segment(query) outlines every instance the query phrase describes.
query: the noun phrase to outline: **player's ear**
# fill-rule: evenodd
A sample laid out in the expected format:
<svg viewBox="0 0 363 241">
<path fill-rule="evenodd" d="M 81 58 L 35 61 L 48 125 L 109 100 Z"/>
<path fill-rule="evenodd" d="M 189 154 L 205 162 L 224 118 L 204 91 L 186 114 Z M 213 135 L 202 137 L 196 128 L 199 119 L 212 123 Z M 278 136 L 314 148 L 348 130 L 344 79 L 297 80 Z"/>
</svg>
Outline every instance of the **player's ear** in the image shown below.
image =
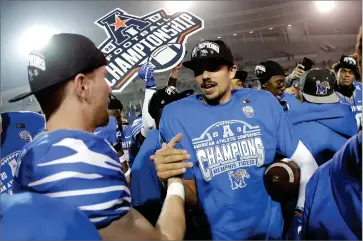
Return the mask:
<svg viewBox="0 0 363 241">
<path fill-rule="evenodd" d="M 75 86 L 75 91 L 78 97 L 79 98 L 87 101 L 89 99 L 90 95 L 90 82 L 85 74 L 79 73 L 81 74 L 76 75 L 73 81 Z"/>
<path fill-rule="evenodd" d="M 237 69 L 237 67 L 238 66 L 234 65 L 230 67 L 229 70 L 229 75 L 231 81 L 234 77 L 235 77 Z"/>
</svg>

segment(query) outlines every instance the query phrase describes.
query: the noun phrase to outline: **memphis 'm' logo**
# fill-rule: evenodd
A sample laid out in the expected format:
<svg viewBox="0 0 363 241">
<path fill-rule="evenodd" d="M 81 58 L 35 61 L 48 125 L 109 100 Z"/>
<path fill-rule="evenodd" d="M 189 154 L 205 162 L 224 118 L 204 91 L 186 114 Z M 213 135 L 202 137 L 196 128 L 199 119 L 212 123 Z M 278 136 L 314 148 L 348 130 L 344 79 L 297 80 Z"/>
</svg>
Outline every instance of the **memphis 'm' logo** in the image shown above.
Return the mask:
<svg viewBox="0 0 363 241">
<path fill-rule="evenodd" d="M 316 94 L 319 95 L 326 95 L 328 90 L 329 88 L 330 90 L 330 86 L 329 82 L 325 81 L 321 82 L 322 81 L 317 81 L 316 84 Z"/>
<path fill-rule="evenodd" d="M 100 44 L 99 49 L 106 55 L 107 63 L 106 69 L 108 70 L 106 80 L 114 91 L 120 92 L 138 75 L 138 71 L 141 65 L 148 62 L 153 65 L 156 73 L 169 70 L 176 66 L 184 58 L 185 52 L 185 44 L 188 37 L 204 28 L 204 21 L 198 17 L 188 12 L 179 12 L 172 15 L 167 15 L 163 9 L 151 13 L 141 17 L 131 15 L 118 8 L 117 8 L 95 22 L 96 25 L 104 29 L 108 37 L 104 42 Z"/>
</svg>

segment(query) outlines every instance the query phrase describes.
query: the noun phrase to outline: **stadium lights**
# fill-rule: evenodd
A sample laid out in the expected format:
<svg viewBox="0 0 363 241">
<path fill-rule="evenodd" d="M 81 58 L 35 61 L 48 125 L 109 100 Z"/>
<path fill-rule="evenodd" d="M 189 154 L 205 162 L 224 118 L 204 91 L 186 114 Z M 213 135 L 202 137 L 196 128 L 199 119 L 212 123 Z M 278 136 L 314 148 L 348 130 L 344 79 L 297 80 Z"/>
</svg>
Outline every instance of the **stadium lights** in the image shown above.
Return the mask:
<svg viewBox="0 0 363 241">
<path fill-rule="evenodd" d="M 220 39 L 222 37 L 218 36 L 217 39 Z"/>
<path fill-rule="evenodd" d="M 19 48 L 18 48 L 21 55 L 27 57 L 32 50 L 42 49 L 40 48 L 44 47 L 52 35 L 56 34 L 58 31 L 53 28 L 50 27 L 45 25 L 34 25 L 27 29 L 19 39 L 19 45 L 18 43 Z"/>
<path fill-rule="evenodd" d="M 188 10 L 192 4 L 194 2 L 190 1 L 167 1 L 165 6 L 166 10 L 169 14 L 173 14 L 177 12 L 180 12 Z"/>
<path fill-rule="evenodd" d="M 335 2 L 333 1 L 315 1 L 315 3 L 319 11 L 325 13 L 329 12 L 333 9 L 335 8 Z"/>
</svg>

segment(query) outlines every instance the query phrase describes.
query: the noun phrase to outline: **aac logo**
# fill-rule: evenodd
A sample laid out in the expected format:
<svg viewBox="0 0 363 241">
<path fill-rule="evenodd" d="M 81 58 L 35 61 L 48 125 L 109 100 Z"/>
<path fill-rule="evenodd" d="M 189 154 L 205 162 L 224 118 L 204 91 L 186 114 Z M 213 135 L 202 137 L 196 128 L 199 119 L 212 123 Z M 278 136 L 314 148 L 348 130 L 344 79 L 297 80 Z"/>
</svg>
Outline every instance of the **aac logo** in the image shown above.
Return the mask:
<svg viewBox="0 0 363 241">
<path fill-rule="evenodd" d="M 106 68 L 108 72 L 106 80 L 113 91 L 121 92 L 132 80 L 136 78 L 140 66 L 148 62 L 154 66 L 155 73 L 163 72 L 171 69 L 181 62 L 185 54 L 185 45 L 188 37 L 203 29 L 205 24 L 202 19 L 188 12 L 179 12 L 169 16 L 163 9 L 152 12 L 144 16 L 140 17 L 128 14 L 122 10 L 117 8 L 94 22 L 96 25 L 104 29 L 107 35 L 107 39 L 99 45 L 99 49 L 106 55 L 107 63 Z"/>
</svg>

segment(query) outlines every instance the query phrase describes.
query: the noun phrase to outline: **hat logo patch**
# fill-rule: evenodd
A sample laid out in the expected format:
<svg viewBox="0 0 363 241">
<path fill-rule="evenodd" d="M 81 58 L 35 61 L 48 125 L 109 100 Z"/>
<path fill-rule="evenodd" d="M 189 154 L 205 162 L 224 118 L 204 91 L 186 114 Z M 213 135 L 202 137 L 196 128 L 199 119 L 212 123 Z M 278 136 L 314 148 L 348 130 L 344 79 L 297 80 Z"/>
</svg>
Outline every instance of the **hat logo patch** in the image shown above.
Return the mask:
<svg viewBox="0 0 363 241">
<path fill-rule="evenodd" d="M 316 94 L 319 95 L 325 95 L 327 94 L 327 90 L 330 89 L 330 85 L 329 82 L 325 81 L 321 82 L 322 81 L 317 81 L 316 84 Z"/>
<path fill-rule="evenodd" d="M 257 75 L 260 75 L 266 72 L 266 70 L 265 66 L 261 65 L 258 65 L 255 67 L 255 71 Z"/>
<path fill-rule="evenodd" d="M 172 95 L 177 93 L 177 91 L 175 87 L 171 86 L 170 86 L 166 88 L 165 91 L 168 95 Z"/>
<path fill-rule="evenodd" d="M 207 56 L 208 54 L 208 50 L 204 49 L 203 48 L 200 52 L 200 56 Z"/>
<path fill-rule="evenodd" d="M 354 58 L 350 57 L 344 57 L 343 62 L 345 62 L 349 64 L 350 65 L 357 65 L 357 64 Z"/>
<path fill-rule="evenodd" d="M 29 57 L 29 66 L 39 69 L 43 71 L 45 71 L 46 70 L 45 59 L 38 55 L 30 54 Z"/>
<path fill-rule="evenodd" d="M 211 51 L 215 51 L 217 53 L 221 52 L 220 51 L 220 46 L 214 43 L 210 42 L 202 42 L 195 47 L 192 52 L 192 57 L 197 57 L 199 52 L 200 56 L 205 56 L 209 53 L 208 52 L 212 53 L 210 54 L 215 53 Z"/>
<path fill-rule="evenodd" d="M 254 117 L 255 111 L 254 113 L 254 108 L 252 106 L 248 105 L 249 106 L 244 106 L 242 109 L 242 111 L 246 117 L 250 118 Z"/>
</svg>

